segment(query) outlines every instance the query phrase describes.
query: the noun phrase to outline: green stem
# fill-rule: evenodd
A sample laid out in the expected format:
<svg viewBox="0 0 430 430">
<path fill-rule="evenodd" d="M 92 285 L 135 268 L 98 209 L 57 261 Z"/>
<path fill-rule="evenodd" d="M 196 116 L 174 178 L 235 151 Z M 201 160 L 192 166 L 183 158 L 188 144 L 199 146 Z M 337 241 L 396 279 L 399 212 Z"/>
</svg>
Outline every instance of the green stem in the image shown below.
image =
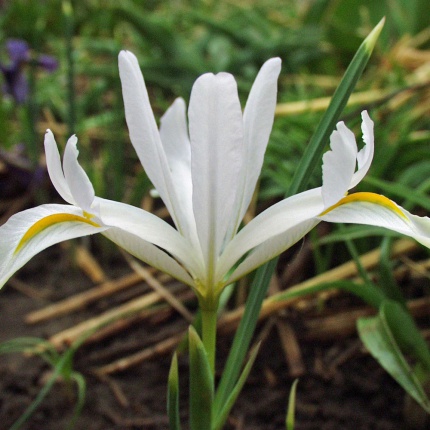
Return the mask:
<svg viewBox="0 0 430 430">
<path fill-rule="evenodd" d="M 202 324 L 202 341 L 205 348 L 207 354 L 210 367 L 213 375 L 215 374 L 215 361 L 216 341 L 217 319 L 217 308 L 211 309 L 213 308 L 207 309 L 201 306 Z"/>
</svg>

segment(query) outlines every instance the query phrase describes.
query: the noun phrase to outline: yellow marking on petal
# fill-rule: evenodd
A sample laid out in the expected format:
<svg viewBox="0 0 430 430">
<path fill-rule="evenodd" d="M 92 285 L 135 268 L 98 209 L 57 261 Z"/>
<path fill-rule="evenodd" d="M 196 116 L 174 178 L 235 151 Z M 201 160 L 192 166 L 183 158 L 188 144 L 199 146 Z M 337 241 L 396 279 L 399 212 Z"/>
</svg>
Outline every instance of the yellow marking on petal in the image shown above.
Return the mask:
<svg viewBox="0 0 430 430">
<path fill-rule="evenodd" d="M 366 202 L 376 204 L 384 207 L 393 211 L 399 216 L 404 219 L 408 219 L 406 215 L 389 199 L 385 196 L 373 193 L 367 192 L 359 192 L 352 194 L 348 195 L 340 200 L 338 202 L 322 212 L 319 216 L 322 216 L 343 205 L 354 202 Z"/>
<path fill-rule="evenodd" d="M 38 221 L 29 228 L 21 239 L 16 248 L 14 252 L 15 254 L 29 241 L 38 234 L 47 228 L 55 224 L 66 222 L 82 222 L 90 225 L 96 227 L 101 227 L 100 225 L 92 221 L 88 217 L 84 217 L 77 215 L 65 213 L 60 213 L 46 216 Z"/>
</svg>

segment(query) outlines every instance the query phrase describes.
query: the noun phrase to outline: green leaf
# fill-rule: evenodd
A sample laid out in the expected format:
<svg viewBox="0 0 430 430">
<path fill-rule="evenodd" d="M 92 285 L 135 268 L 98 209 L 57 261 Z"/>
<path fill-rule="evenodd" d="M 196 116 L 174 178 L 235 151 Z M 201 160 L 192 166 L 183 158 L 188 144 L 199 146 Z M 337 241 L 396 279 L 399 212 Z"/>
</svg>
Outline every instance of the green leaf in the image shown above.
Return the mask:
<svg viewBox="0 0 430 430">
<path fill-rule="evenodd" d="M 167 408 L 169 420 L 169 430 L 181 430 L 179 408 L 179 384 L 178 365 L 177 356 L 176 352 L 173 356 L 169 373 L 168 380 Z"/>
<path fill-rule="evenodd" d="M 248 377 L 257 356 L 259 350 L 260 344 L 258 344 L 251 353 L 249 359 L 240 376 L 240 377 L 230 393 L 230 394 L 225 403 L 222 407 L 218 414 L 214 412 L 215 423 L 213 429 L 218 430 L 222 429 L 223 426 L 228 417 L 229 413 L 242 389 Z"/>
<path fill-rule="evenodd" d="M 327 290 L 336 289 L 340 289 L 351 293 L 360 298 L 368 304 L 376 308 L 378 308 L 386 298 L 382 291 L 373 284 L 363 283 L 358 283 L 347 280 L 325 282 L 316 284 L 304 285 L 293 287 L 272 296 L 266 301 L 275 303 L 290 300 L 294 298 Z"/>
<path fill-rule="evenodd" d="M 12 426 L 9 430 L 16 430 L 20 429 L 22 425 L 26 422 L 39 406 L 50 391 L 59 376 L 62 375 L 65 366 L 69 358 L 65 353 L 59 360 L 55 367 L 53 372 L 48 380 L 39 392 L 35 399 L 28 407 L 20 417 Z"/>
<path fill-rule="evenodd" d="M 390 237 L 385 237 L 382 241 L 380 249 L 381 251 L 380 255 L 379 270 L 379 285 L 381 289 L 384 293 L 387 299 L 393 300 L 399 303 L 403 306 L 406 307 L 406 302 L 402 292 L 395 278 L 393 271 L 393 263 L 391 257 L 392 244 L 393 242 Z"/>
<path fill-rule="evenodd" d="M 294 430 L 295 418 L 295 412 L 296 394 L 298 379 L 296 379 L 293 383 L 290 392 L 287 414 L 286 419 L 286 430 Z"/>
<path fill-rule="evenodd" d="M 404 308 L 396 302 L 387 300 L 382 304 L 378 315 L 374 317 L 359 319 L 357 323 L 358 332 L 361 339 L 366 347 L 372 355 L 389 374 L 401 385 L 405 391 L 419 403 L 426 411 L 430 413 L 430 402 L 422 386 L 420 381 L 406 360 L 401 350 L 401 347 L 411 346 L 416 353 L 422 354 L 421 348 L 424 341 L 416 330 L 413 320 Z M 413 345 L 414 341 L 418 341 L 418 346 Z"/>
<path fill-rule="evenodd" d="M 289 189 L 289 195 L 293 195 L 305 189 L 311 173 L 321 160 L 325 145 L 329 140 L 329 136 L 335 128 L 337 122 L 348 100 L 370 57 L 378 37 L 386 20 L 382 19 L 379 23 L 363 42 L 357 51 L 334 94 L 329 106 L 312 137 L 307 149 L 298 166 Z"/>
<path fill-rule="evenodd" d="M 249 297 L 248 298 L 243 316 L 235 335 L 234 339 L 216 394 L 214 404 L 214 415 L 217 417 L 235 385 L 255 329 L 262 302 L 266 295 L 267 290 L 273 271 L 276 266 L 277 260 L 273 260 L 260 268 L 256 273 Z"/>
<path fill-rule="evenodd" d="M 190 325 L 189 332 L 189 346 L 190 368 L 190 430 L 211 430 L 212 422 L 212 408 L 214 393 L 213 377 L 206 351 L 202 342 L 194 328 Z"/>
<path fill-rule="evenodd" d="M 404 351 L 412 355 L 415 359 L 420 361 L 429 374 L 430 372 L 430 351 L 427 344 L 416 325 L 414 320 L 407 309 L 398 302 L 389 300 L 383 303 L 382 310 L 383 314 L 391 329 L 400 348 Z"/>
<path fill-rule="evenodd" d="M 2 342 L 0 345 L 0 354 L 13 353 L 28 353 L 35 354 L 40 356 L 49 363 L 53 365 L 61 358 L 51 343 L 42 338 L 32 337 L 21 337 Z"/>
<path fill-rule="evenodd" d="M 338 230 L 335 230 L 323 237 L 317 239 L 317 243 L 320 245 L 325 245 L 338 242 L 343 242 L 346 240 L 353 240 L 365 238 L 373 236 L 395 237 L 399 237 L 400 234 L 384 228 L 376 226 L 358 225 L 348 225 L 343 228 L 342 231 Z"/>
<path fill-rule="evenodd" d="M 77 400 L 72 419 L 71 420 L 67 427 L 67 430 L 71 430 L 75 428 L 76 423 L 81 414 L 83 407 L 85 403 L 86 393 L 86 381 L 84 377 L 81 373 L 77 372 L 72 372 L 71 376 L 71 380 L 75 382 L 77 386 Z"/>
</svg>

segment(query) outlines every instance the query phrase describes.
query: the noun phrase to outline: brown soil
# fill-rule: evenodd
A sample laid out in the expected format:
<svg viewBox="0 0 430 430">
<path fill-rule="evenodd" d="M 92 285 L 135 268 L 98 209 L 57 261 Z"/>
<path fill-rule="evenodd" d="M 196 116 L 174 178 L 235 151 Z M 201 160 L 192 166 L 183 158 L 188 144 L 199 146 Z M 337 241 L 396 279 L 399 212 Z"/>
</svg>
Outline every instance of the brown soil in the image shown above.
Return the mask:
<svg viewBox="0 0 430 430">
<path fill-rule="evenodd" d="M 227 425 L 229 429 L 266 430 L 285 429 L 285 409 L 294 373 L 299 376 L 296 411 L 296 430 L 325 429 L 383 430 L 406 428 L 403 418 L 403 391 L 365 352 L 355 334 L 322 341 L 307 341 L 301 334 L 301 316 L 285 312 L 260 324 L 257 335 L 263 336 L 263 343 L 257 361 Z M 82 347 L 75 357 L 74 368 L 85 376 L 87 384 L 86 403 L 75 428 L 89 430 L 126 429 L 168 429 L 165 407 L 166 382 L 172 351 L 160 353 L 128 369 L 101 378 L 92 372 L 95 368 L 159 342 L 175 333 L 186 331 L 187 323 L 174 311 L 164 311 L 156 317 L 143 319 L 117 334 Z M 27 313 L 94 286 L 80 268 L 70 266 L 70 252 L 56 245 L 31 261 L 16 277 L 21 283 L 12 282 L 3 289 L 0 298 L 0 341 L 22 336 L 49 336 L 112 307 L 129 296 L 141 294 L 138 289 L 126 290 L 122 297 L 103 299 L 78 311 L 34 325 L 25 324 L 24 320 Z M 37 357 L 14 354 L 0 356 L 0 429 L 8 429 L 34 399 L 51 372 L 50 367 Z M 66 429 L 71 418 L 76 398 L 74 388 L 59 381 L 23 429 L 52 430 Z M 286 361 L 276 326 L 277 321 L 288 322 L 298 342 L 299 369 Z M 180 372 L 183 416 L 186 423 L 187 385 L 187 360 L 184 354 L 180 359 Z M 218 358 L 221 363 L 227 354 L 232 335 L 224 334 L 218 338 Z M 104 270 L 113 277 L 130 270 L 123 262 L 117 260 Z M 341 297 L 338 302 L 340 307 L 356 305 L 355 301 Z"/>
</svg>

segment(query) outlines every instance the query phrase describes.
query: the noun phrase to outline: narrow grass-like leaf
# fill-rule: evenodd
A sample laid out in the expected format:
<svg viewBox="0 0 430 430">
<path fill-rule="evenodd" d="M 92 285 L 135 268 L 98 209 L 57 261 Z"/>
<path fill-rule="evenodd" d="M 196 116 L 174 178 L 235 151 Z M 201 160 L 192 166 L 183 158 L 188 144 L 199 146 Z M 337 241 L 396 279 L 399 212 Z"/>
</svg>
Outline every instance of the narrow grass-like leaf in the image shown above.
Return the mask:
<svg viewBox="0 0 430 430">
<path fill-rule="evenodd" d="M 33 402 L 29 406 L 20 417 L 12 426 L 9 430 L 18 430 L 31 416 L 39 406 L 44 399 L 50 391 L 58 378 L 62 373 L 66 362 L 69 358 L 64 354 L 60 359 L 54 369 L 53 373 L 45 384 L 39 392 L 37 396 Z"/>
<path fill-rule="evenodd" d="M 383 292 L 372 283 L 358 283 L 347 280 L 338 280 L 340 281 L 327 282 L 318 284 L 294 287 L 280 293 L 274 295 L 267 299 L 266 303 L 276 303 L 290 300 L 297 297 L 301 297 L 310 294 L 332 289 L 338 289 L 346 291 L 353 294 L 361 299 L 368 304 L 376 308 L 378 308 L 386 298 Z"/>
<path fill-rule="evenodd" d="M 59 355 L 51 343 L 42 338 L 32 337 L 21 337 L 2 342 L 0 345 L 0 354 L 26 352 L 35 354 L 41 356 L 49 362 L 59 358 Z"/>
<path fill-rule="evenodd" d="M 32 415 L 50 391 L 58 378 L 62 376 L 68 384 L 73 381 L 77 384 L 78 391 L 77 402 L 73 416 L 67 429 L 73 429 L 81 412 L 85 399 L 86 384 L 84 378 L 80 373 L 73 371 L 73 358 L 76 352 L 85 340 L 97 330 L 97 328 L 87 332 L 82 336 L 68 349 L 60 356 L 53 346 L 46 339 L 25 337 L 10 340 L 0 344 L 0 354 L 5 353 L 28 352 L 39 356 L 53 366 L 53 372 L 48 380 L 39 392 L 35 399 L 12 426 L 9 430 L 18 430 Z"/>
<path fill-rule="evenodd" d="M 314 169 L 321 161 L 322 153 L 331 133 L 334 129 L 341 113 L 346 105 L 347 101 L 363 71 L 370 57 L 376 42 L 384 24 L 383 19 L 362 43 L 345 73 L 339 85 L 308 146 L 296 171 L 287 193 L 287 197 L 295 194 L 305 189 Z M 244 314 L 236 333 L 215 399 L 214 408 L 215 414 L 220 411 L 221 405 L 225 402 L 236 382 L 252 337 L 263 301 L 272 275 L 277 263 L 276 258 L 258 269 L 251 287 Z M 368 300 L 378 300 L 369 293 Z"/>
<path fill-rule="evenodd" d="M 229 413 L 242 389 L 248 377 L 257 356 L 259 350 L 260 344 L 258 344 L 253 350 L 250 355 L 250 357 L 243 370 L 236 384 L 233 388 L 227 400 L 217 415 L 214 414 L 214 423 L 213 430 L 221 430 L 225 423 L 228 417 Z"/>
<path fill-rule="evenodd" d="M 419 333 L 415 333 L 415 325 L 410 316 L 402 306 L 396 302 L 388 300 L 381 305 L 379 314 L 374 317 L 359 319 L 357 323 L 358 332 L 361 339 L 366 347 L 373 356 L 388 373 L 402 386 L 404 390 L 422 406 L 426 411 L 430 413 L 430 402 L 418 378 L 406 360 L 402 352 L 399 344 L 407 344 L 411 346 L 415 352 L 423 353 L 421 350 L 423 340 Z M 413 344 L 414 341 L 418 341 L 419 345 L 418 347 Z M 428 352 L 423 354 L 427 356 Z"/>
<path fill-rule="evenodd" d="M 362 265 L 359 253 L 353 241 L 349 239 L 345 239 L 345 244 L 350 254 L 356 265 L 359 274 L 365 283 L 371 284 L 371 280 L 367 272 Z M 339 225 L 339 229 L 341 232 L 344 228 L 343 225 Z"/>
<path fill-rule="evenodd" d="M 205 348 L 200 338 L 194 328 L 190 325 L 189 332 L 189 347 L 190 369 L 190 430 L 211 430 L 212 424 L 212 409 L 214 393 L 213 376 Z"/>
<path fill-rule="evenodd" d="M 380 278 L 379 285 L 382 290 L 387 298 L 394 300 L 401 304 L 406 308 L 406 302 L 401 290 L 396 281 L 393 271 L 393 264 L 391 259 L 392 241 L 391 237 L 385 237 L 382 241 L 380 249 L 381 249 L 380 259 L 379 266 L 379 272 Z"/>
<path fill-rule="evenodd" d="M 342 231 L 338 230 L 334 231 L 327 235 L 321 238 L 317 239 L 319 245 L 323 245 L 330 244 L 338 242 L 343 242 L 346 240 L 353 240 L 365 238 L 373 236 L 398 237 L 401 235 L 399 233 L 384 229 L 384 228 L 375 226 L 351 225 L 343 227 Z"/>
<path fill-rule="evenodd" d="M 73 415 L 71 420 L 67 427 L 67 430 L 71 430 L 75 428 L 76 423 L 81 414 L 83 407 L 85 403 L 86 393 L 86 381 L 82 374 L 78 372 L 72 372 L 71 376 L 71 380 L 75 382 L 77 386 L 77 400 Z"/>
<path fill-rule="evenodd" d="M 64 28 L 64 38 L 66 46 L 67 72 L 67 87 L 68 109 L 67 121 L 68 125 L 68 137 L 75 133 L 76 115 L 76 102 L 75 79 L 75 68 L 73 44 L 72 44 L 74 33 L 74 15 L 72 3 L 70 0 L 63 0 L 62 4 Z"/>
<path fill-rule="evenodd" d="M 305 154 L 302 158 L 298 166 L 289 189 L 289 195 L 293 195 L 305 189 L 310 174 L 320 162 L 326 144 L 329 140 L 329 136 L 335 128 L 337 122 L 348 100 L 370 57 L 376 42 L 385 22 L 383 18 L 379 23 L 363 42 L 360 46 L 345 73 L 343 78 L 335 92 L 329 106 L 311 139 Z"/>
<path fill-rule="evenodd" d="M 296 395 L 298 380 L 297 378 L 293 383 L 291 388 L 290 393 L 287 412 L 286 419 L 286 430 L 294 430 L 295 420 L 295 411 Z"/>
<path fill-rule="evenodd" d="M 178 365 L 177 354 L 175 353 L 172 358 L 168 379 L 167 407 L 169 421 L 169 430 L 181 430 L 179 408 L 179 382 Z"/>
<path fill-rule="evenodd" d="M 254 332 L 261 306 L 267 291 L 271 276 L 276 266 L 277 260 L 272 260 L 257 271 L 246 305 L 243 317 L 236 332 L 231 349 L 215 396 L 214 405 L 214 415 L 217 417 L 236 383 L 242 364 L 247 352 L 250 341 Z"/>
</svg>

